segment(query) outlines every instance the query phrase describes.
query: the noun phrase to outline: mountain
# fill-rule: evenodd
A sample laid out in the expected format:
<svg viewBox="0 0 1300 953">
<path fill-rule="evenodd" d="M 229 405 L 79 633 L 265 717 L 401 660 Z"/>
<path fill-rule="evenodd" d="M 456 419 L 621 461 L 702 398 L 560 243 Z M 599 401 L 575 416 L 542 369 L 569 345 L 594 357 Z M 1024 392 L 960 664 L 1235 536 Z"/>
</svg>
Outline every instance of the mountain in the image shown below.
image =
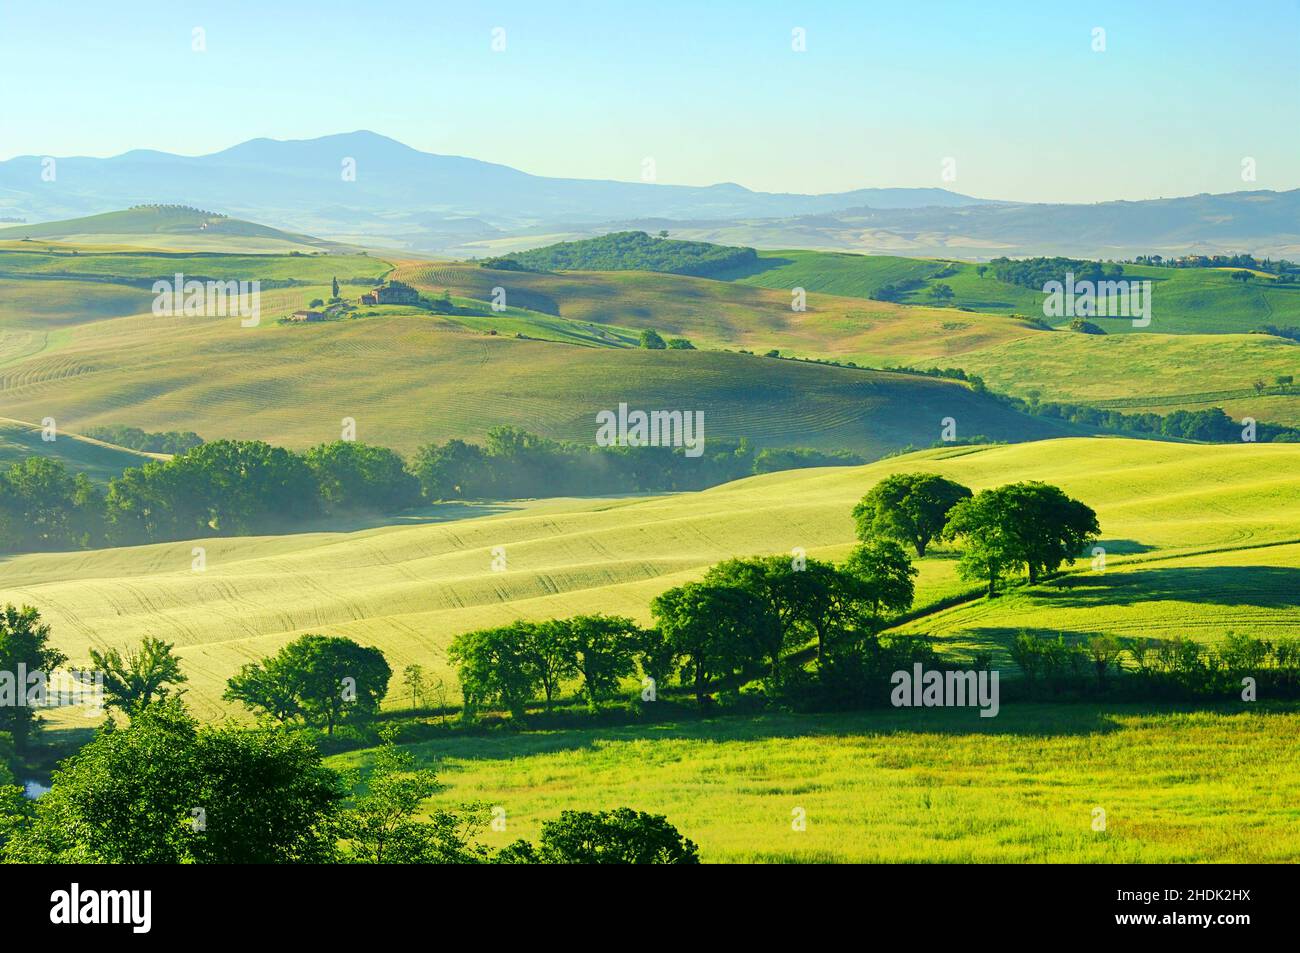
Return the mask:
<svg viewBox="0 0 1300 953">
<path fill-rule="evenodd" d="M 140 149 L 109 158 L 57 158 L 51 168 L 41 156 L 22 156 L 0 163 L 0 220 L 44 221 L 85 216 L 134 205 L 161 204 L 201 207 L 339 241 L 412 249 L 461 257 L 486 257 L 620 230 L 671 231 L 672 237 L 762 248 L 848 249 L 862 252 L 977 259 L 1006 255 L 1060 254 L 1081 257 L 1126 257 L 1137 253 L 1250 252 L 1260 256 L 1300 257 L 1300 192 L 1259 191 L 1083 205 L 993 202 L 937 188 L 866 189 L 819 195 L 755 192 L 731 182 L 702 187 L 536 176 L 502 165 L 465 157 L 425 153 L 373 132 L 361 131 L 304 140 L 255 139 L 209 155 L 191 157 Z"/>
<path fill-rule="evenodd" d="M 0 218 L 40 220 L 81 216 L 139 204 L 195 205 L 338 238 L 383 236 L 413 245 L 445 233 L 459 240 L 488 237 L 527 228 L 565 223 L 587 226 L 625 217 L 702 218 L 779 217 L 830 212 L 856 207 L 899 208 L 933 205 L 964 206 L 982 201 L 940 189 L 865 189 L 829 195 L 758 193 L 732 183 L 701 187 L 542 177 L 472 158 L 428 154 L 372 132 L 362 131 L 304 140 L 254 139 L 210 155 L 191 157 L 141 149 L 110 158 L 56 158 L 51 182 L 42 177 L 44 158 L 26 155 L 0 163 Z"/>
</svg>

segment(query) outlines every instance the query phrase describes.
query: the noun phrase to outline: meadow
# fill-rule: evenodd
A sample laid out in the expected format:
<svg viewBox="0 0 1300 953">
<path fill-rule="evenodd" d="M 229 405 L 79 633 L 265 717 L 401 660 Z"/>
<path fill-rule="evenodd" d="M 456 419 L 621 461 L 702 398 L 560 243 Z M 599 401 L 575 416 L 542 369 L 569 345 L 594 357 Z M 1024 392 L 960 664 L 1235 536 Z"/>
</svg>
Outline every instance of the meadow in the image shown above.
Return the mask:
<svg viewBox="0 0 1300 953">
<path fill-rule="evenodd" d="M 836 715 L 761 715 L 590 729 L 450 736 L 409 746 L 421 764 L 435 768 L 446 789 L 429 803 L 442 807 L 476 801 L 505 810 L 505 831 L 485 830 L 482 840 L 494 847 L 536 836 L 540 823 L 579 803 L 601 810 L 625 805 L 666 816 L 699 846 L 703 862 L 903 863 L 1293 863 L 1300 859 L 1300 781 L 1293 755 L 1300 741 L 1300 713 L 1294 706 L 1251 708 L 1231 704 L 1197 711 L 1174 706 L 1006 704 L 996 719 L 980 719 L 974 710 L 888 710 Z M 370 754 L 356 751 L 329 759 L 336 768 L 364 766 Z M 1093 829 L 1098 807 L 1104 811 L 1104 830 Z M 805 829 L 794 829 L 800 811 Z"/>
</svg>

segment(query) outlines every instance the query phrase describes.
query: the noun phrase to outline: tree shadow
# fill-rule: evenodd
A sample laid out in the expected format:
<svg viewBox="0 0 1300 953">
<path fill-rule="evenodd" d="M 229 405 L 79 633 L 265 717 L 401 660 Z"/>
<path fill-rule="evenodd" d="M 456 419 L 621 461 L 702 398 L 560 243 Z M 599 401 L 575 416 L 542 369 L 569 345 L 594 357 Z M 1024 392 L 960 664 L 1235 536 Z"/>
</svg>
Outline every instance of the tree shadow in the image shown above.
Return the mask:
<svg viewBox="0 0 1300 953">
<path fill-rule="evenodd" d="M 973 735 L 1035 737 L 1088 736 L 1126 730 L 1122 719 L 1197 712 L 1218 712 L 1228 715 L 1249 715 L 1241 707 L 1221 702 L 1189 703 L 1147 703 L 1087 702 L 1049 703 L 1019 701 L 1004 702 L 997 717 L 981 718 L 977 708 L 882 708 L 840 713 L 729 715 L 675 718 L 665 722 L 533 731 L 448 732 L 438 738 L 407 745 L 422 763 L 436 766 L 445 760 L 475 762 L 502 761 L 550 754 L 598 752 L 612 744 L 642 744 L 653 741 L 740 742 L 779 740 L 819 742 L 881 736 L 937 735 L 954 738 Z"/>
<path fill-rule="evenodd" d="M 1109 570 L 1104 572 L 1062 576 L 1038 588 L 1019 590 L 1035 608 L 1082 608 L 1107 605 L 1131 605 L 1150 602 L 1171 601 L 1266 608 L 1300 608 L 1300 569 L 1265 565 L 1150 568 L 1135 571 Z"/>
</svg>

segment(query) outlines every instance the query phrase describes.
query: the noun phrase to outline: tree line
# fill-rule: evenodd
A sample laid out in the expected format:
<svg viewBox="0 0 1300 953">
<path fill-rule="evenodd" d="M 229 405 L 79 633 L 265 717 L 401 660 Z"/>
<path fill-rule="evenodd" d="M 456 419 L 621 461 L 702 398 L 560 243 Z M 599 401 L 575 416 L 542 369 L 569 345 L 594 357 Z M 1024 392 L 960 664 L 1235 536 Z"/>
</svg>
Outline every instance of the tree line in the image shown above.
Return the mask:
<svg viewBox="0 0 1300 953">
<path fill-rule="evenodd" d="M 11 552 L 86 548 L 290 530 L 321 517 L 345 514 L 393 514 L 427 502 L 457 499 L 491 499 L 700 489 L 757 473 L 803 466 L 848 465 L 864 462 L 855 455 L 804 450 L 757 450 L 745 442 L 710 441 L 710 450 L 698 458 L 687 458 L 681 448 L 588 446 L 551 441 L 510 426 L 491 429 L 483 445 L 456 440 L 421 447 L 410 463 L 392 449 L 342 439 L 298 453 L 259 441 L 221 440 L 195 446 L 167 460 L 130 468 L 101 488 L 83 474 L 72 474 L 60 459 L 31 455 L 0 472 L 0 549 Z"/>
<path fill-rule="evenodd" d="M 484 260 L 479 265 L 491 269 L 542 272 L 561 270 L 603 271 L 636 270 L 695 276 L 715 275 L 720 272 L 752 265 L 758 260 L 754 248 L 727 246 L 704 242 L 670 240 L 664 233 L 655 238 L 640 230 L 612 233 L 589 239 L 561 243 Z"/>
</svg>

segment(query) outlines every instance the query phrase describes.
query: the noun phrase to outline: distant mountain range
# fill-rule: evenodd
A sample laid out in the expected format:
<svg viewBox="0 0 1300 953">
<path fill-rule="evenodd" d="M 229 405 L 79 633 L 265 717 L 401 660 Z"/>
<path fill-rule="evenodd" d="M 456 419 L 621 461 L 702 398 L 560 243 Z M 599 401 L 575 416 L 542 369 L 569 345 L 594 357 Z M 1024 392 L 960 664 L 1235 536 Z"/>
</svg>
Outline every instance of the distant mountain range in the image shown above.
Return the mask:
<svg viewBox="0 0 1300 953">
<path fill-rule="evenodd" d="M 57 157 L 51 180 L 43 156 L 21 156 L 0 163 L 0 220 L 52 221 L 154 203 L 197 206 L 333 240 L 464 256 L 493 254 L 630 227 L 669 230 L 675 236 L 762 247 L 807 247 L 975 258 L 1022 254 L 1065 254 L 1114 258 L 1142 252 L 1235 251 L 1294 256 L 1300 254 L 1300 190 L 1283 193 L 1261 191 L 1091 205 L 1047 205 L 986 201 L 938 188 L 883 188 L 817 195 L 756 192 L 731 183 L 702 187 L 543 177 L 472 158 L 428 154 L 372 132 L 361 131 L 306 140 L 255 139 L 210 155 L 190 157 L 142 149 L 109 158 Z"/>
</svg>

